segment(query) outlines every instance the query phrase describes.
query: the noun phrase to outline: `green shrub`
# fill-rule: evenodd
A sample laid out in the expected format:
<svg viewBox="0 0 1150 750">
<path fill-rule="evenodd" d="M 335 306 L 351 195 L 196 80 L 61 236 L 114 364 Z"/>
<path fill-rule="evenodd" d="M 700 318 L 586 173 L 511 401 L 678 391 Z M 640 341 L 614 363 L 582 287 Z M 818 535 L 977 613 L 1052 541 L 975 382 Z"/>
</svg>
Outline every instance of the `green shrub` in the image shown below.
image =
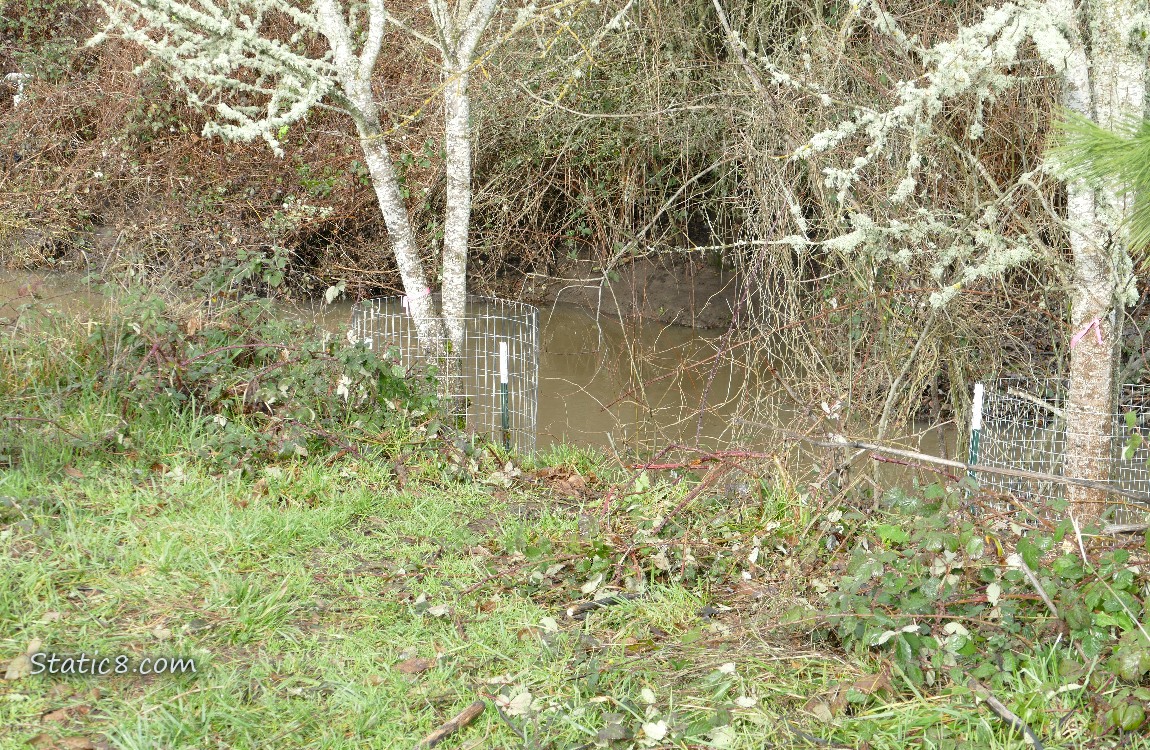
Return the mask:
<svg viewBox="0 0 1150 750">
<path fill-rule="evenodd" d="M 887 494 L 888 508 L 880 520 L 860 512 L 845 512 L 836 518 L 851 546 L 832 555 L 831 569 L 842 570 L 832 585 L 824 577 L 815 587 L 825 589 L 819 630 L 853 652 L 868 652 L 889 661 L 915 686 L 965 685 L 971 677 L 1009 692 L 1013 682 L 1036 671 L 1035 660 L 1054 660 L 1054 670 L 1067 685 L 1077 679 L 1095 693 L 1100 727 L 1131 729 L 1143 722 L 1136 706 L 1150 696 L 1150 642 L 1145 633 L 1150 621 L 1146 606 L 1150 585 L 1142 540 L 1123 541 L 1090 533 L 1080 537 L 1072 522 L 1002 520 L 1002 514 L 976 514 L 964 489 L 946 491 L 934 484 L 918 499 L 896 490 Z M 1067 517 L 1054 509 L 1050 517 Z"/>
<path fill-rule="evenodd" d="M 159 431 L 175 423 L 193 426 L 185 441 L 188 451 L 222 467 L 245 468 L 250 462 L 329 451 L 360 452 L 358 444 L 387 442 L 388 436 L 430 419 L 436 406 L 431 375 L 414 378 L 397 364 L 393 352 L 377 353 L 300 321 L 269 302 L 251 297 L 219 301 L 223 309 L 181 308 L 150 292 L 135 288 L 114 302 L 114 309 L 84 324 L 58 315 L 27 310 L 3 342 L 6 365 L 0 383 L 0 400 L 19 409 L 0 425 L 0 446 L 7 442 L 13 455 L 29 431 L 51 431 L 70 439 L 73 450 L 147 454 Z"/>
</svg>

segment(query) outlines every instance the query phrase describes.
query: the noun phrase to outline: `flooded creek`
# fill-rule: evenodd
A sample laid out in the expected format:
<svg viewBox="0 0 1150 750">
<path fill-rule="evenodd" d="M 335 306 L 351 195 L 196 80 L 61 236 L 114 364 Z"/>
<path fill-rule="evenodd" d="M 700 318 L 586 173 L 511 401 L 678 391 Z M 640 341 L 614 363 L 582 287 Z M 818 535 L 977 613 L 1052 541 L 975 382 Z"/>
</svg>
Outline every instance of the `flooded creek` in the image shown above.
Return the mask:
<svg viewBox="0 0 1150 750">
<path fill-rule="evenodd" d="M 537 448 L 566 442 L 594 446 L 624 456 L 674 443 L 714 447 L 739 434 L 744 444 L 761 448 L 778 446 L 781 436 L 765 426 L 750 426 L 738 419 L 751 399 L 761 398 L 775 389 L 769 377 L 747 372 L 717 354 L 724 346 L 723 332 L 643 321 L 621 321 L 575 304 L 558 303 L 541 306 L 539 313 L 540 350 L 538 380 Z M 23 305 L 51 306 L 82 318 L 100 304 L 101 294 L 78 277 L 20 273 L 0 273 L 0 318 L 14 319 Z M 351 318 L 351 302 L 284 306 L 285 313 L 307 318 L 338 335 L 346 334 Z M 954 455 L 955 435 L 955 430 L 924 432 L 910 445 L 925 453 Z M 796 421 L 785 398 L 776 397 L 763 421 L 786 426 Z M 880 472 L 887 481 L 906 482 L 906 468 L 884 463 Z M 818 458 L 810 454 L 808 466 Z"/>
</svg>

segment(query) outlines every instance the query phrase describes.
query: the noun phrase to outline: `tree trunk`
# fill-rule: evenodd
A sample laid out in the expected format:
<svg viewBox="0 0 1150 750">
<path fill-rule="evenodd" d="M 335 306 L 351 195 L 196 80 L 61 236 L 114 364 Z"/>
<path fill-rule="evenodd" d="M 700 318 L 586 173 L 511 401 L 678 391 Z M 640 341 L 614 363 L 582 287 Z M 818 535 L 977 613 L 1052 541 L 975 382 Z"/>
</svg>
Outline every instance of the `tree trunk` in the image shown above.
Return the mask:
<svg viewBox="0 0 1150 750">
<path fill-rule="evenodd" d="M 470 218 L 472 197 L 471 186 L 471 148 L 469 122 L 468 74 L 465 66 L 447 67 L 444 97 L 445 109 L 446 201 L 442 265 L 442 305 L 445 322 L 454 350 L 461 351 L 464 338 L 464 318 L 466 302 L 466 282 Z"/>
<path fill-rule="evenodd" d="M 1106 240 L 1097 223 L 1092 221 L 1094 232 L 1072 234 L 1074 277 L 1070 316 L 1073 346 L 1070 355 L 1070 373 L 1066 412 L 1065 475 L 1087 479 L 1108 480 L 1112 454 L 1113 413 L 1115 404 L 1114 307 L 1117 280 L 1107 260 Z M 1105 510 L 1106 492 L 1071 485 L 1066 491 L 1079 518 L 1097 518 Z M 1093 214 L 1095 195 L 1081 185 L 1071 190 L 1069 206 L 1072 216 L 1083 217 Z"/>
<path fill-rule="evenodd" d="M 408 302 L 408 311 L 415 325 L 421 348 L 428 359 L 438 360 L 443 348 L 444 336 L 442 323 L 435 311 L 416 240 L 409 221 L 409 215 L 380 125 L 379 108 L 373 92 L 371 80 L 382 44 L 387 18 L 383 0 L 367 0 L 367 29 L 359 55 L 353 54 L 354 40 L 343 7 L 334 0 L 316 0 L 315 4 L 320 30 L 328 40 L 332 59 L 349 113 L 355 121 L 364 157 L 385 223 Z"/>
<path fill-rule="evenodd" d="M 1131 197 L 1106 189 L 1095 190 L 1081 181 L 1068 183 L 1068 217 L 1075 227 L 1070 236 L 1074 270 L 1071 293 L 1071 344 L 1064 473 L 1079 478 L 1105 480 L 1109 478 L 1116 400 L 1117 324 L 1131 281 L 1123 235 Z M 1147 58 L 1134 44 L 1137 17 L 1147 4 L 1138 0 L 1087 0 L 1077 35 L 1071 27 L 1072 61 L 1067 71 L 1064 104 L 1073 111 L 1088 116 L 1104 128 L 1112 128 L 1126 118 L 1145 113 Z M 1106 492 L 1070 486 L 1067 493 L 1079 518 L 1097 519 L 1105 509 Z M 1051 0 L 1050 6 L 1066 17 L 1073 17 L 1073 7 L 1065 0 Z"/>
<path fill-rule="evenodd" d="M 408 302 L 408 311 L 413 319 L 424 355 L 430 359 L 439 359 L 443 354 L 444 332 L 442 324 L 435 310 L 415 238 L 409 222 L 407 207 L 400 190 L 387 147 L 378 128 L 360 125 L 361 145 L 377 198 L 383 216 Z"/>
</svg>

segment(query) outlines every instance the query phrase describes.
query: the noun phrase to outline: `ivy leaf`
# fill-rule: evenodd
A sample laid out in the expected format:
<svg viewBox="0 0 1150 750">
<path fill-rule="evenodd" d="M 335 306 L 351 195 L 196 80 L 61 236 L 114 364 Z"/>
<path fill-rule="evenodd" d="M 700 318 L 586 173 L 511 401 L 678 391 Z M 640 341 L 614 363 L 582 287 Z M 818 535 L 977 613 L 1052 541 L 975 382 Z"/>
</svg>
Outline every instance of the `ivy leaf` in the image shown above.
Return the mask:
<svg viewBox="0 0 1150 750">
<path fill-rule="evenodd" d="M 878 535 L 884 542 L 896 544 L 901 544 L 906 543 L 909 539 L 909 533 L 898 527 L 893 525 L 880 525 L 876 531 Z"/>
<path fill-rule="evenodd" d="M 1017 549 L 1022 558 L 1023 562 L 1033 571 L 1038 569 L 1041 556 L 1041 551 L 1028 537 L 1024 537 L 1018 541 Z"/>
<path fill-rule="evenodd" d="M 986 591 L 987 600 L 991 607 L 998 605 L 1002 592 L 1002 586 L 996 582 L 988 585 Z"/>
</svg>

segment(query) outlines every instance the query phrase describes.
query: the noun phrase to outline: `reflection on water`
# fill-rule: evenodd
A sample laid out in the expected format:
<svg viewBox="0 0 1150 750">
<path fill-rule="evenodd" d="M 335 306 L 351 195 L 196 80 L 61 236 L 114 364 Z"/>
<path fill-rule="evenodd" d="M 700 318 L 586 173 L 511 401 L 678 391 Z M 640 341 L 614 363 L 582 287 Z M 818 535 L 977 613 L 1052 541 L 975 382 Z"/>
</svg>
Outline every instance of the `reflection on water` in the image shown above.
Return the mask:
<svg viewBox="0 0 1150 750">
<path fill-rule="evenodd" d="M 72 315 L 83 316 L 99 307 L 103 298 L 77 275 L 53 275 L 7 272 L 0 269 L 0 321 L 14 322 L 25 312 L 51 307 Z"/>
</svg>

